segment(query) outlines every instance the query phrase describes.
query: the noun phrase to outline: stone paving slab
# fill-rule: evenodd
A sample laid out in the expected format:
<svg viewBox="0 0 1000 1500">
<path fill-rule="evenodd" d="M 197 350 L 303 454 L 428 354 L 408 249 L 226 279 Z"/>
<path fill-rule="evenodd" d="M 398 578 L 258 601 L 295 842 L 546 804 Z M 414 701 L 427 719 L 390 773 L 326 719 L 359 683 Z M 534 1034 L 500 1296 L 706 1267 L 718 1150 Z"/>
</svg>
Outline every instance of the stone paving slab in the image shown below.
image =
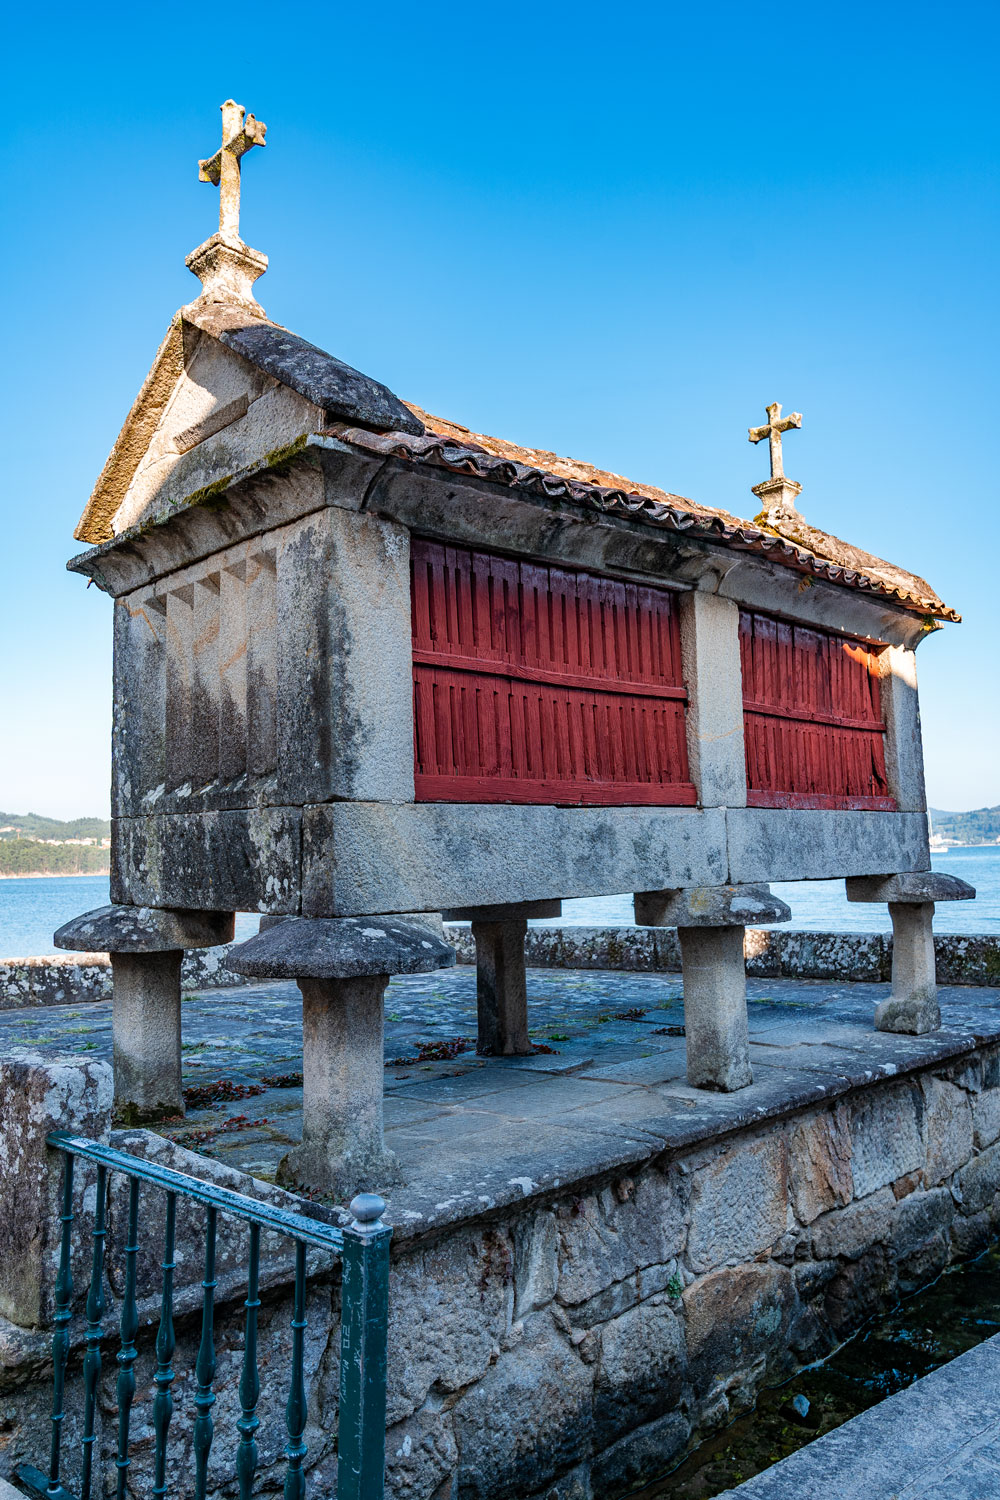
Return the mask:
<svg viewBox="0 0 1000 1500">
<path fill-rule="evenodd" d="M 1000 1038 L 1000 991 L 952 987 L 939 992 L 948 1029 L 923 1039 L 875 1033 L 871 1019 L 888 986 L 783 980 L 748 980 L 753 1086 L 730 1095 L 693 1089 L 686 1083 L 681 982 L 674 975 L 530 969 L 529 1008 L 533 1040 L 545 1050 L 526 1058 L 484 1059 L 475 1055 L 476 1002 L 474 970 L 460 969 L 392 980 L 386 995 L 386 1138 L 403 1163 L 405 1185 L 388 1193 L 391 1220 L 401 1229 L 424 1229 L 548 1190 L 560 1183 L 638 1164 L 661 1151 L 716 1138 L 874 1081 L 962 1054 L 984 1037 Z M 272 1180 L 281 1157 L 301 1138 L 301 999 L 296 985 L 278 983 L 187 995 L 183 1007 L 185 1088 L 190 1091 L 187 1116 L 159 1127 L 170 1138 L 264 1180 Z M 0 1046 L 111 1056 L 110 1004 L 0 1011 Z"/>
<path fill-rule="evenodd" d="M 884 1500 L 994 1500 L 1000 1495 L 1000 1338 L 999 1334 L 803 1448 L 737 1488 L 726 1491 L 718 1500 Z"/>
</svg>

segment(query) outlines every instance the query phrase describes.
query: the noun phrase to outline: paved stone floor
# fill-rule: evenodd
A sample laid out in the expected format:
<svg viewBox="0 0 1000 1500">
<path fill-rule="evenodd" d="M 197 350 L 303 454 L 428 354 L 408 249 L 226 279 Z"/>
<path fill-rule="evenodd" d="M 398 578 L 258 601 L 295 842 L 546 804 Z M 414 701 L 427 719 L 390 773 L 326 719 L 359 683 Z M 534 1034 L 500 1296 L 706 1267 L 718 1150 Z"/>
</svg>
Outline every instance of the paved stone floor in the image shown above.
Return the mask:
<svg viewBox="0 0 1000 1500">
<path fill-rule="evenodd" d="M 721 1500 L 872 1500 L 998 1500 L 1000 1482 L 1000 1336 L 994 1337 L 805 1447 L 734 1490 L 726 1491 Z"/>
<path fill-rule="evenodd" d="M 538 1055 L 514 1059 L 479 1059 L 475 1054 L 475 972 L 464 967 L 391 981 L 386 1000 L 386 1119 L 388 1139 L 404 1166 L 405 1187 L 387 1194 L 394 1223 L 421 1229 L 518 1198 L 535 1189 L 639 1162 L 667 1146 L 683 1146 L 970 1049 L 985 1037 L 1000 1037 L 1000 991 L 966 987 L 941 990 L 945 1029 L 924 1039 L 880 1034 L 871 1029 L 875 1003 L 888 992 L 885 985 L 773 980 L 748 982 L 754 1085 L 729 1096 L 692 1089 L 686 1083 L 680 976 L 552 969 L 529 970 L 530 1018 Z M 279 1160 L 301 1133 L 301 1003 L 294 984 L 271 984 L 187 995 L 183 1005 L 186 1118 L 160 1126 L 165 1136 L 262 1178 L 272 1180 Z M 110 1004 L 0 1011 L 0 1046 L 110 1056 Z"/>
</svg>

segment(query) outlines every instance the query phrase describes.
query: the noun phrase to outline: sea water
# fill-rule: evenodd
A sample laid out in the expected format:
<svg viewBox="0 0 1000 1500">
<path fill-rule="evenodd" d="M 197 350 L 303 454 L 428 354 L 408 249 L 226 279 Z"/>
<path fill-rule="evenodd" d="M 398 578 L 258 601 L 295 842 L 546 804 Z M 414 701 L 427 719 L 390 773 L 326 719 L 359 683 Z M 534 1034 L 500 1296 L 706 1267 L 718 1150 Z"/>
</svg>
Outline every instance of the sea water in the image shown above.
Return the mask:
<svg viewBox="0 0 1000 1500">
<path fill-rule="evenodd" d="M 0 958 L 53 954 L 52 933 L 69 919 L 109 902 L 109 884 L 106 875 L 0 879 Z M 1000 935 L 1000 846 L 954 848 L 932 855 L 932 867 L 960 876 L 978 889 L 976 901 L 938 904 L 934 930 L 943 934 L 983 933 Z M 887 907 L 847 903 L 842 880 L 774 884 L 771 889 L 792 908 L 792 927 L 800 930 L 853 932 L 890 930 Z M 564 901 L 562 922 L 568 925 L 629 925 L 634 921 L 630 894 Z M 257 917 L 242 913 L 237 919 L 237 938 L 250 937 L 257 929 Z"/>
</svg>

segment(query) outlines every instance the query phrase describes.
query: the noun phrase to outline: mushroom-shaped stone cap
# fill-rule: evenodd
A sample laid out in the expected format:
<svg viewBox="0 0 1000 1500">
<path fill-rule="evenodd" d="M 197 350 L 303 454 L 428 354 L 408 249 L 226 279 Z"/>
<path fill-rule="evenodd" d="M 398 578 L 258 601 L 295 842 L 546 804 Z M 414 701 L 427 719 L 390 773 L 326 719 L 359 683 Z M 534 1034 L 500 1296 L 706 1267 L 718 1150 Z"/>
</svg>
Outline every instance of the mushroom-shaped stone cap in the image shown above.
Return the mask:
<svg viewBox="0 0 1000 1500">
<path fill-rule="evenodd" d="M 938 871 L 900 873 L 888 876 L 848 877 L 845 882 L 847 899 L 851 902 L 917 904 L 957 900 L 973 900 L 977 889 L 959 877 Z"/>
<path fill-rule="evenodd" d="M 636 893 L 634 905 L 637 924 L 673 927 L 705 927 L 750 926 L 791 920 L 790 907 L 772 894 L 767 884 L 744 884 L 740 885 L 692 887 L 669 891 Z"/>
<path fill-rule="evenodd" d="M 232 949 L 225 960 L 227 967 L 247 977 L 278 978 L 341 978 L 416 973 L 454 966 L 456 957 L 454 949 L 435 935 L 434 930 L 416 921 L 379 916 L 359 918 L 294 918 L 271 927 Z"/>
<path fill-rule="evenodd" d="M 89 912 L 67 923 L 55 932 L 53 940 L 57 947 L 76 951 L 122 953 L 148 953 L 215 946 L 233 941 L 234 917 L 232 913 L 205 911 L 161 909 L 123 905 L 109 905 Z"/>
</svg>

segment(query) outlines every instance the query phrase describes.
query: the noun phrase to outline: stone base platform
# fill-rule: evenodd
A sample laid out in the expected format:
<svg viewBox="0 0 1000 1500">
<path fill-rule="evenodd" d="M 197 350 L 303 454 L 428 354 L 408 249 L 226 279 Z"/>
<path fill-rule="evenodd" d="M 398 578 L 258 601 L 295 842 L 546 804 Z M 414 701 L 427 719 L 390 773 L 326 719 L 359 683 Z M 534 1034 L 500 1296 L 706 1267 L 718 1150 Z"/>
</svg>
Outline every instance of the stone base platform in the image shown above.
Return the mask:
<svg viewBox="0 0 1000 1500">
<path fill-rule="evenodd" d="M 385 1192 L 394 1226 L 386 1492 L 398 1500 L 613 1500 L 677 1462 L 698 1437 L 750 1406 L 758 1389 L 825 1355 L 889 1302 L 985 1245 L 1000 1225 L 1000 991 L 942 988 L 943 1031 L 921 1038 L 873 1032 L 872 1014 L 886 986 L 750 980 L 751 1087 L 726 1095 L 691 1089 L 686 1082 L 680 981 L 668 975 L 530 970 L 529 1003 L 537 1056 L 487 1060 L 475 1057 L 475 973 L 463 969 L 393 981 L 387 993 L 387 1127 L 405 1179 Z M 184 1003 L 187 1118 L 152 1131 L 122 1131 L 118 1143 L 259 1194 L 289 1199 L 267 1181 L 300 1129 L 301 1004 L 292 984 L 199 995 Z M 337 1278 L 321 1270 L 310 1289 L 309 1486 L 328 1486 L 335 1421 L 327 1372 L 336 1357 Z M 111 1049 L 107 1006 L 0 1014 L 0 1057 L 13 1046 L 97 1056 Z M 233 1424 L 243 1315 L 237 1242 L 218 1307 L 220 1373 L 216 1433 Z M 45 1403 L 0 1368 L 0 1390 L 14 1415 L 1 1466 L 44 1451 Z M 268 1271 L 271 1324 L 285 1330 L 290 1314 L 287 1265 Z M 263 1437 L 277 1456 L 284 1440 L 282 1406 L 266 1415 Z M 158 1246 L 149 1244 L 143 1293 L 155 1310 Z M 195 1291 L 200 1273 L 195 1246 L 186 1246 L 181 1282 Z M 197 1329 L 184 1333 L 174 1366 L 191 1368 Z M 140 1373 L 152 1370 L 155 1319 L 144 1331 Z M 280 1494 L 282 1475 L 277 1457 L 261 1492 Z"/>
<path fill-rule="evenodd" d="M 864 1500 L 996 1500 L 1000 1485 L 1000 1342 L 999 1334 L 785 1459 L 769 1470 L 718 1498 L 726 1500 Z"/>
</svg>

